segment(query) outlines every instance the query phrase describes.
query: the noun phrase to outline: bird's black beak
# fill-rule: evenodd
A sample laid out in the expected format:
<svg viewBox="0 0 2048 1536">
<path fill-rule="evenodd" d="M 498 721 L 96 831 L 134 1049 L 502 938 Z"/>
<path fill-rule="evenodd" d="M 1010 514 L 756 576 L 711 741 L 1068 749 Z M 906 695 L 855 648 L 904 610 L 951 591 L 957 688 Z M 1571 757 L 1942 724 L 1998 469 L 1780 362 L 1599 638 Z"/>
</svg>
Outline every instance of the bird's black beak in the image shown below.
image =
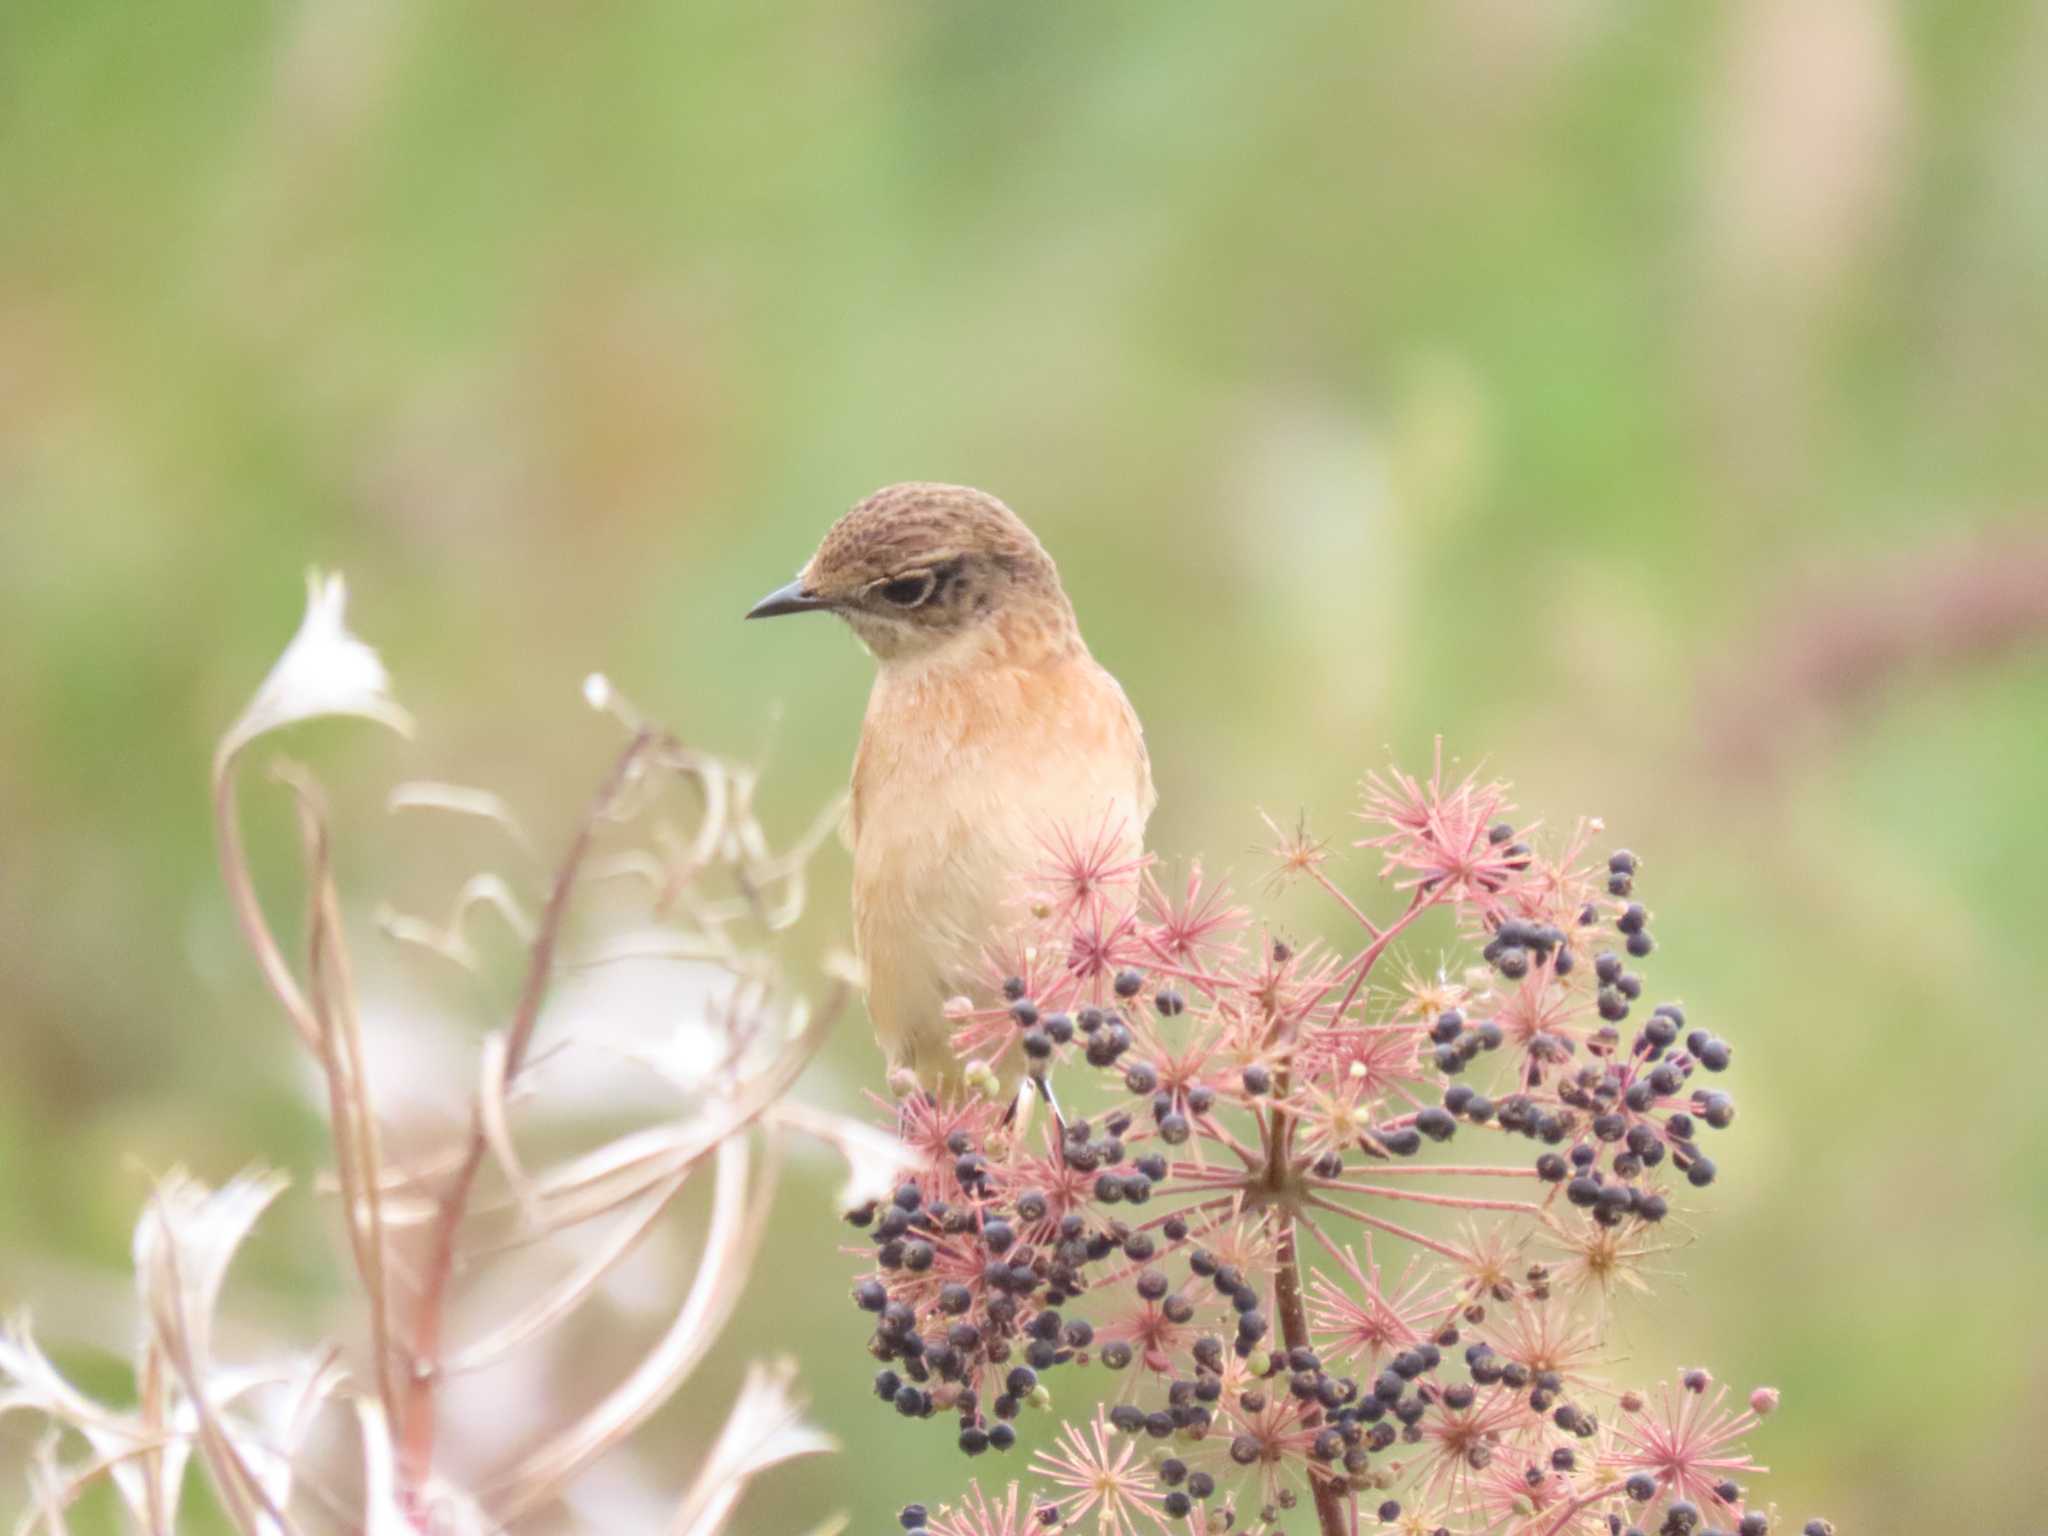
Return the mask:
<svg viewBox="0 0 2048 1536">
<path fill-rule="evenodd" d="M 806 593 L 799 578 L 765 596 L 748 611 L 745 618 L 750 620 L 825 609 L 831 606 L 829 602 Z"/>
</svg>

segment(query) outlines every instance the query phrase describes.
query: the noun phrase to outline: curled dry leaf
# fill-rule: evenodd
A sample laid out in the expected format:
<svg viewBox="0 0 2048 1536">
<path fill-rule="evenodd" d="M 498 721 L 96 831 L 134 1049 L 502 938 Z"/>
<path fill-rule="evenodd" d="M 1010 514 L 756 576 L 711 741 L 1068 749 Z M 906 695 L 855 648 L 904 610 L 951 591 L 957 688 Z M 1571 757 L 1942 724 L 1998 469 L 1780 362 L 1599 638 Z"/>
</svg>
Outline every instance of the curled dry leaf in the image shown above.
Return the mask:
<svg viewBox="0 0 2048 1536">
<path fill-rule="evenodd" d="M 415 809 L 432 810 L 482 819 L 498 825 L 523 852 L 534 856 L 537 851 L 522 823 L 505 800 L 494 792 L 477 787 L 429 781 L 410 781 L 394 786 L 387 796 L 386 809 L 391 812 Z"/>
<path fill-rule="evenodd" d="M 480 969 L 479 958 L 470 938 L 470 916 L 478 907 L 497 914 L 520 943 L 531 943 L 535 924 L 508 882 L 496 874 L 480 873 L 466 881 L 456 896 L 447 920 L 440 924 L 384 906 L 378 910 L 378 927 L 390 938 L 437 955 L 473 974 Z"/>
<path fill-rule="evenodd" d="M 249 1536 L 284 1536 L 296 1528 L 284 1513 L 293 1493 L 294 1463 L 314 1414 L 339 1383 L 331 1353 L 253 1367 L 220 1362 L 212 1353 L 213 1325 L 228 1266 L 252 1226 L 284 1185 L 277 1175 L 251 1172 L 214 1191 L 177 1171 L 161 1180 L 136 1229 L 132 1247 L 144 1326 L 134 1369 L 139 1404 L 134 1410 L 109 1408 L 70 1385 L 36 1346 L 24 1320 L 0 1330 L 0 1413 L 30 1412 L 83 1437 L 93 1454 L 76 1464 L 48 1463 L 38 1487 L 38 1517 L 45 1529 L 58 1529 L 62 1510 L 101 1479 L 111 1482 L 135 1527 L 153 1534 L 175 1532 L 187 1462 L 196 1446 L 231 1524 Z"/>
<path fill-rule="evenodd" d="M 213 1319 L 229 1263 L 256 1221 L 285 1185 L 280 1175 L 264 1173 L 242 1175 L 214 1191 L 174 1169 L 160 1183 L 137 1228 L 133 1244 L 134 1265 L 147 1329 L 139 1375 L 145 1384 L 145 1423 L 154 1433 L 179 1424 L 178 1415 L 161 1423 L 150 1404 L 167 1394 L 189 1408 L 193 1438 L 228 1519 L 245 1536 L 288 1536 L 297 1529 L 285 1513 L 293 1475 L 290 1461 L 276 1454 L 251 1427 L 228 1414 L 215 1380 L 212 1346 Z"/>
<path fill-rule="evenodd" d="M 284 1189 L 286 1182 L 280 1174 L 261 1171 L 244 1173 L 214 1191 L 178 1169 L 163 1176 L 137 1227 L 131 1247 L 143 1310 L 158 1338 L 199 1364 L 211 1361 L 213 1318 L 229 1264 L 260 1216 Z"/>
<path fill-rule="evenodd" d="M 321 1028 L 262 910 L 243 847 L 235 790 L 239 761 L 246 749 L 264 735 L 295 723 L 336 715 L 371 719 L 409 736 L 412 720 L 391 695 L 388 676 L 375 651 L 345 628 L 346 586 L 341 575 L 308 574 L 308 603 L 301 625 L 240 716 L 218 741 L 213 764 L 213 817 L 223 872 L 238 923 L 271 989 L 282 1004 L 306 1047 L 319 1054 Z"/>
<path fill-rule="evenodd" d="M 848 1177 L 838 1197 L 842 1211 L 850 1211 L 888 1199 L 901 1182 L 902 1175 L 917 1159 L 898 1137 L 855 1117 L 818 1109 L 794 1102 L 782 1102 L 770 1111 L 773 1123 L 823 1141 L 843 1155 L 848 1167 Z"/>
<path fill-rule="evenodd" d="M 17 1317 L 0 1330 L 0 1420 L 12 1413 L 30 1413 L 79 1433 L 93 1449 L 93 1465 L 110 1478 L 131 1518 L 144 1529 L 160 1529 L 165 1514 L 175 1512 L 175 1491 L 182 1476 L 187 1451 L 182 1441 L 147 1429 L 138 1416 L 101 1405 L 71 1384 L 36 1345 L 27 1318 Z M 48 1485 L 38 1494 L 42 1506 L 66 1504 L 95 1478 L 53 1467 Z M 137 1463 L 143 1449 L 158 1453 L 149 1467 Z"/>
<path fill-rule="evenodd" d="M 751 1365 L 747 1378 L 711 1453 L 670 1526 L 671 1536 L 719 1536 L 748 1481 L 765 1470 L 793 1459 L 837 1450 L 837 1440 L 804 1420 L 802 1403 L 792 1393 L 795 1365 L 787 1359 Z"/>
<path fill-rule="evenodd" d="M 258 737 L 288 725 L 326 716 L 346 715 L 371 719 L 409 736 L 413 722 L 391 694 L 388 675 L 375 651 L 346 628 L 346 584 L 342 575 L 314 572 L 307 574 L 308 603 L 299 628 L 236 722 L 223 736 L 217 749 L 216 773 Z"/>
</svg>

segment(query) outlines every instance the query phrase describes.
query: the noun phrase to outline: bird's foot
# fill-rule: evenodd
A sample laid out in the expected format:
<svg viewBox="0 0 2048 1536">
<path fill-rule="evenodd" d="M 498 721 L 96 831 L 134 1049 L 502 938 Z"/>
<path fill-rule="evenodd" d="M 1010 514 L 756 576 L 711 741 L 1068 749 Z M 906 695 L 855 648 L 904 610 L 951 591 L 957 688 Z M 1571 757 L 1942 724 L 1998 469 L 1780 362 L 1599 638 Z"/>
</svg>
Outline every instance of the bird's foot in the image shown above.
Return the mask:
<svg viewBox="0 0 2048 1536">
<path fill-rule="evenodd" d="M 1047 1105 L 1060 1139 L 1064 1141 L 1067 1130 L 1067 1123 L 1058 1103 L 1048 1077 L 1038 1076 L 1027 1076 L 1023 1081 L 1016 1101 L 1012 1104 L 1010 1114 L 1014 1118 L 1022 1100 L 1035 1089 Z"/>
</svg>

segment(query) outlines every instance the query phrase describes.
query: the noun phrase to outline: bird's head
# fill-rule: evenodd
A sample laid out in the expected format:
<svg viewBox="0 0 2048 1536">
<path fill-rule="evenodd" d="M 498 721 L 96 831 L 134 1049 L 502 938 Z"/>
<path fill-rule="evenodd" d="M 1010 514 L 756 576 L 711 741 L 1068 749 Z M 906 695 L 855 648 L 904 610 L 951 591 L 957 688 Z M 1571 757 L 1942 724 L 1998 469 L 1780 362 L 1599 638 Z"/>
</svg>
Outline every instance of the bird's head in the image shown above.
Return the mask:
<svg viewBox="0 0 2048 1536">
<path fill-rule="evenodd" d="M 1025 524 L 1001 500 L 972 488 L 932 483 L 903 483 L 881 489 L 855 505 L 832 527 L 795 581 L 767 595 L 748 612 L 749 619 L 812 611 L 832 611 L 845 619 L 862 642 L 883 662 L 923 656 L 966 637 L 1002 638 L 1008 644 L 1059 639 L 1073 632 L 1073 617 L 1051 559 Z"/>
</svg>

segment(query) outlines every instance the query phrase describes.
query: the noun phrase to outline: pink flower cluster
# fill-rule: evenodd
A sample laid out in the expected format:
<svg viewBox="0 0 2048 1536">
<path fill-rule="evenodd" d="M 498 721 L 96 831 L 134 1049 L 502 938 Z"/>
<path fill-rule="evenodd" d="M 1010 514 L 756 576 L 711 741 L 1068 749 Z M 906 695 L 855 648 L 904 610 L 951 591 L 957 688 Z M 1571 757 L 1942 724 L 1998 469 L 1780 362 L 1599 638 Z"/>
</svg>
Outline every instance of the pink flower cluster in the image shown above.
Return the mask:
<svg viewBox="0 0 2048 1536">
<path fill-rule="evenodd" d="M 1739 1408 L 1701 1371 L 1643 1393 L 1609 1377 L 1609 1321 L 1656 1271 L 1666 1222 L 1716 1176 L 1705 1144 L 1734 1119 L 1734 1102 L 1713 1084 L 1731 1049 L 1672 1002 L 1650 1003 L 1637 967 L 1654 948 L 1634 854 L 1589 855 L 1595 822 L 1556 842 L 1517 822 L 1502 783 L 1446 777 L 1440 758 L 1426 781 L 1395 772 L 1367 780 L 1361 813 L 1392 911 L 1337 885 L 1325 843 L 1274 828 L 1278 874 L 1321 886 L 1356 937 L 1344 947 L 1279 938 L 1198 869 L 1176 881 L 1118 857 L 1112 828 L 1056 835 L 1027 879 L 1017 926 L 992 942 L 985 993 L 954 1005 L 954 1043 L 976 1092 L 940 1099 L 915 1091 L 886 1113 L 918 1161 L 894 1200 L 851 1215 L 870 1240 L 853 1298 L 869 1316 L 878 1396 L 907 1420 L 944 1419 L 969 1457 L 1009 1451 L 1033 1418 L 1045 1423 L 1023 1485 L 903 1511 L 905 1528 L 946 1536 L 1244 1530 L 1312 1522 L 1324 1536 L 1360 1531 L 1691 1536 L 1778 1528 L 1748 1486 L 1757 1469 L 1741 1443 L 1777 1399 L 1764 1389 Z M 1433 962 L 1404 955 L 1433 926 Z"/>
</svg>

